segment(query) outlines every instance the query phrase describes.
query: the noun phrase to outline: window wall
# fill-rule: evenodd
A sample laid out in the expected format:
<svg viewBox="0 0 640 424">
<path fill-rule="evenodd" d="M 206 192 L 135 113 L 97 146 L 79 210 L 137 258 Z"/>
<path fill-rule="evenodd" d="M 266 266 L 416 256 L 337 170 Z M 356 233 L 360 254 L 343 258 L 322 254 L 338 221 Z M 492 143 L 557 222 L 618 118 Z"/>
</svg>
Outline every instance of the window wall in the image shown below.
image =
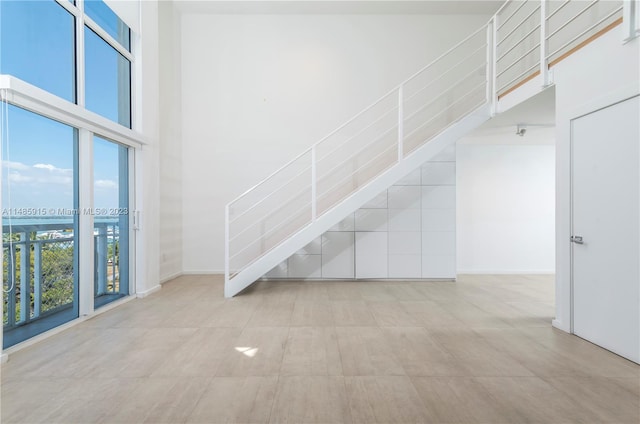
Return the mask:
<svg viewBox="0 0 640 424">
<path fill-rule="evenodd" d="M 0 1 L 0 79 L 2 155 L 3 293 L 3 348 L 9 347 L 129 294 L 132 290 L 130 259 L 133 196 L 130 179 L 131 161 L 140 142 L 138 134 L 132 131 L 132 71 L 135 64 L 133 50 L 135 36 L 124 22 L 101 0 L 43 0 L 39 1 Z"/>
<path fill-rule="evenodd" d="M 78 317 L 78 215 L 73 213 L 78 207 L 77 181 L 78 177 L 78 144 L 77 129 L 13 106 L 7 106 L 7 116 L 11 124 L 10 143 L 5 139 L 2 148 L 3 166 L 2 187 L 3 265 L 3 318 L 5 346 L 14 344 L 27 338 Z"/>
</svg>

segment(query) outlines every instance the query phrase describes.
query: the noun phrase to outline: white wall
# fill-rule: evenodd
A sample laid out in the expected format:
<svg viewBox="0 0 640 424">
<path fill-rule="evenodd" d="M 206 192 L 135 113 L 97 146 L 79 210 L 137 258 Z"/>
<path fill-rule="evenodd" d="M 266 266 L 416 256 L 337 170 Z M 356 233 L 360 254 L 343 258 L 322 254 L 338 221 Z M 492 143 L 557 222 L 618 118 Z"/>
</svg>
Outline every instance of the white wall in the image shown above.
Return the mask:
<svg viewBox="0 0 640 424">
<path fill-rule="evenodd" d="M 553 273 L 555 265 L 555 145 L 523 145 L 511 144 L 497 145 L 475 144 L 457 144 L 457 262 L 458 273 Z M 508 138 L 513 139 L 514 135 L 509 133 Z"/>
<path fill-rule="evenodd" d="M 183 231 L 182 210 L 182 174 L 183 170 L 181 132 L 181 108 L 182 104 L 179 100 L 181 90 L 180 17 L 174 10 L 173 2 L 164 1 L 159 3 L 159 43 L 161 47 L 159 57 L 160 87 L 159 93 L 160 105 L 160 133 L 159 138 L 160 160 L 160 175 L 159 246 L 160 250 L 159 265 L 160 280 L 165 281 L 182 273 L 182 235 Z"/>
<path fill-rule="evenodd" d="M 556 318 L 553 325 L 566 331 L 571 331 L 571 248 L 569 240 L 571 235 L 570 158 L 570 123 L 573 119 L 617 102 L 636 94 L 640 93 L 640 40 L 637 38 L 626 44 L 622 43 L 622 29 L 617 27 L 553 67 L 556 86 L 556 138 L 557 142 L 556 159 L 556 200 L 557 204 L 556 223 Z M 625 152 L 615 152 L 615 154 L 625 154 Z"/>
<path fill-rule="evenodd" d="M 159 286 L 159 239 L 158 235 L 159 221 L 159 123 L 159 100 L 158 19 L 158 3 L 154 1 L 141 1 L 140 6 L 140 49 L 135 68 L 138 83 L 135 87 L 135 97 L 140 100 L 141 107 L 134 116 L 136 127 L 142 133 L 147 144 L 136 152 L 135 170 L 136 186 L 136 207 L 141 213 L 141 228 L 136 233 L 136 290 L 139 295 L 145 295 Z"/>
<path fill-rule="evenodd" d="M 481 16 L 375 15 L 221 15 L 185 14 L 182 18 L 182 68 L 183 212 L 183 268 L 185 272 L 221 272 L 223 264 L 224 205 L 325 135 L 475 29 L 483 25 L 488 17 Z"/>
</svg>

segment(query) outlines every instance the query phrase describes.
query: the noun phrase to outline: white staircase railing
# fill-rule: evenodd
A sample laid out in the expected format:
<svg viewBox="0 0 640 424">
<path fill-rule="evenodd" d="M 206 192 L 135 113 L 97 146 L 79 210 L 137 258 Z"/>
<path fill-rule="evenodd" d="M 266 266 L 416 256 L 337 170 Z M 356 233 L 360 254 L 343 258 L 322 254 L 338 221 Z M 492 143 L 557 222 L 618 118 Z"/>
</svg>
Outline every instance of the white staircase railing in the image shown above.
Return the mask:
<svg viewBox="0 0 640 424">
<path fill-rule="evenodd" d="M 527 81 L 540 76 L 542 85 L 549 85 L 548 68 L 591 38 L 614 25 L 622 14 L 622 1 L 529 0 L 525 1 L 507 1 L 490 21 L 343 125 L 299 155 L 274 173 L 226 205 L 225 212 L 225 284 L 235 279 L 263 256 L 337 206 L 393 167 L 403 163 L 412 153 L 483 105 L 490 104 L 495 114 L 498 99 Z"/>
</svg>

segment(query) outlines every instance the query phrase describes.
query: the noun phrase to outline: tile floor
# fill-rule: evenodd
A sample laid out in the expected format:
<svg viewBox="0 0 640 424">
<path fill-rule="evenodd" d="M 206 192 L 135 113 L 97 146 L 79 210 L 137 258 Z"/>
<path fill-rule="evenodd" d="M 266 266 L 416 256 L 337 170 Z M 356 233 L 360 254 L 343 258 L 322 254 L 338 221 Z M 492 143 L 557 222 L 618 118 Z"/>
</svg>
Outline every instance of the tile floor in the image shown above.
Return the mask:
<svg viewBox="0 0 640 424">
<path fill-rule="evenodd" d="M 552 328 L 554 279 L 540 276 L 460 276 L 459 282 L 262 282 L 235 299 L 223 299 L 221 278 L 212 276 L 184 276 L 164 285 L 161 291 L 145 299 L 137 299 L 17 353 L 2 368 L 1 422 L 6 423 L 342 423 L 640 423 L 640 367 L 592 344 Z"/>
</svg>

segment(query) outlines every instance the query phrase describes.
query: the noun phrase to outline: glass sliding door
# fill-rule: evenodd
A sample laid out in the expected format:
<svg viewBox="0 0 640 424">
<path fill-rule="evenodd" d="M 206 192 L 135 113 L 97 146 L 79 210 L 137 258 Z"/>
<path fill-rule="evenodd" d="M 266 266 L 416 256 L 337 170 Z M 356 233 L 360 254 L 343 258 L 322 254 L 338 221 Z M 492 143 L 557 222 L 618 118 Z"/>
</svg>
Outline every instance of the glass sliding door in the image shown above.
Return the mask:
<svg viewBox="0 0 640 424">
<path fill-rule="evenodd" d="M 129 294 L 129 234 L 130 228 L 129 215 L 129 148 L 94 135 L 94 258 L 94 306 L 98 308 L 119 298 Z"/>
<path fill-rule="evenodd" d="M 4 330 L 3 347 L 6 348 L 78 317 L 78 135 L 76 129 L 14 106 L 8 106 L 8 118 L 11 123 L 10 137 L 3 137 L 2 152 L 3 301 L 4 305 L 3 324 Z"/>
</svg>

